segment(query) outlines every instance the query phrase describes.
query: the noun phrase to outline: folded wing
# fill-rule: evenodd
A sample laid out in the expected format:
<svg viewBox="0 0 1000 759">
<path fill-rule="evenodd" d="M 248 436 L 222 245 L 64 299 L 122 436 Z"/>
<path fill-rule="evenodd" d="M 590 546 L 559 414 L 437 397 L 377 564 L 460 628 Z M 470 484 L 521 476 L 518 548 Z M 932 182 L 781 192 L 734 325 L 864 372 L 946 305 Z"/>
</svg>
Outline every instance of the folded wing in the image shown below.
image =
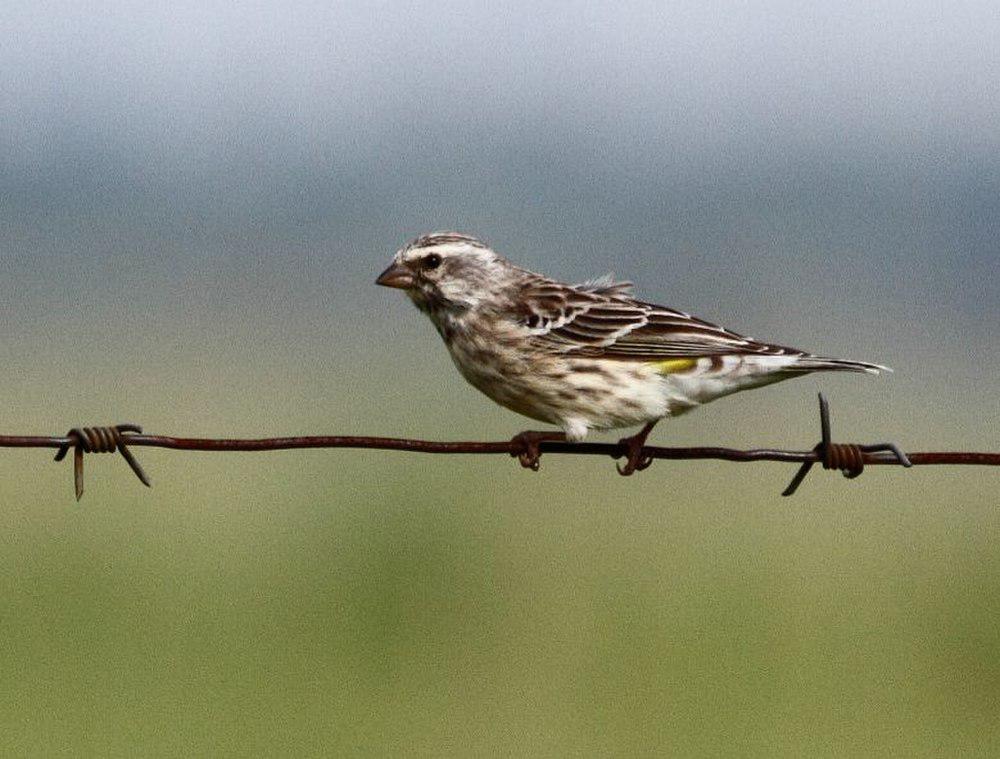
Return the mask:
<svg viewBox="0 0 1000 759">
<path fill-rule="evenodd" d="M 549 280 L 540 279 L 527 284 L 520 298 L 523 310 L 518 316 L 522 324 L 531 330 L 531 339 L 539 349 L 575 355 L 624 360 L 651 360 L 728 355 L 809 355 L 797 349 L 763 343 L 677 310 L 636 300 L 610 287 L 570 286 Z"/>
</svg>

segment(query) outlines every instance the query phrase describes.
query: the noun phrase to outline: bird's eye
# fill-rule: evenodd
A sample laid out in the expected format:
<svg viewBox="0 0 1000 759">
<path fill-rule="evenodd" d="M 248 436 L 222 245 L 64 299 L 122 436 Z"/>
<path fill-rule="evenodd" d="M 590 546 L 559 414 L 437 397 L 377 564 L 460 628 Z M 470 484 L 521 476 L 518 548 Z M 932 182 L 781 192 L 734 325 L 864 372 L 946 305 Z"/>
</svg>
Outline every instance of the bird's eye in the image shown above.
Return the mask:
<svg viewBox="0 0 1000 759">
<path fill-rule="evenodd" d="M 442 262 L 441 256 L 437 254 L 430 254 L 423 258 L 422 263 L 423 268 L 428 270 L 437 268 Z"/>
</svg>

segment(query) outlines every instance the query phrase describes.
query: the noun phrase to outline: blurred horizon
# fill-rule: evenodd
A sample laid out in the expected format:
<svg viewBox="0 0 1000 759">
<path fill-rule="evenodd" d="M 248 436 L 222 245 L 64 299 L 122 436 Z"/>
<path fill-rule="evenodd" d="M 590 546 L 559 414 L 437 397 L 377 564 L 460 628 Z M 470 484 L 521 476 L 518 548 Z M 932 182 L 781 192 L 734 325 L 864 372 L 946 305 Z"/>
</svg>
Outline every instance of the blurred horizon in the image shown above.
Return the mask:
<svg viewBox="0 0 1000 759">
<path fill-rule="evenodd" d="M 55 434 L 74 426 L 136 421 L 153 433 L 226 437 L 333 433 L 499 440 L 536 425 L 490 403 L 459 377 L 431 325 L 402 297 L 372 284 L 397 247 L 424 231 L 455 228 L 482 237 L 519 264 L 571 282 L 611 272 L 636 282 L 638 294 L 766 340 L 894 367 L 884 378 L 819 375 L 728 398 L 656 428 L 656 444 L 807 448 L 817 439 L 815 392 L 829 395 L 837 440 L 895 440 L 908 450 L 997 450 L 1000 356 L 1000 7 L 988 2 L 843 4 L 820 9 L 787 2 L 570 4 L 184 2 L 160 7 L 117 0 L 99 3 L 6 3 L 0 13 L 0 286 L 6 434 Z M 792 500 L 777 497 L 794 471 L 784 466 L 662 462 L 626 481 L 607 463 L 548 456 L 535 476 L 510 461 L 345 451 L 220 455 L 138 450 L 155 486 L 147 492 L 116 457 L 90 457 L 84 502 L 73 504 L 70 469 L 35 450 L 0 454 L 2 663 L 10 681 L 0 722 L 11 754 L 404 754 L 853 756 L 995 754 L 1000 671 L 996 472 L 976 467 L 875 468 L 856 481 L 817 472 Z"/>
</svg>

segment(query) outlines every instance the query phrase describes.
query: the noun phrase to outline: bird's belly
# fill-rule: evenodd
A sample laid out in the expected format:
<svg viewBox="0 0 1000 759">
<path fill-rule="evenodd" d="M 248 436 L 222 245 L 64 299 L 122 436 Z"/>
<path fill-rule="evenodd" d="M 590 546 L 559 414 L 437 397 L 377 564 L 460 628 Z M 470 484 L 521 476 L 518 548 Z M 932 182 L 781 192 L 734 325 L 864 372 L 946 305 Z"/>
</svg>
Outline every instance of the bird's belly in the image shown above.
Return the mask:
<svg viewBox="0 0 1000 759">
<path fill-rule="evenodd" d="M 456 366 L 467 381 L 500 405 L 533 419 L 563 425 L 569 420 L 576 420 L 589 428 L 606 429 L 634 426 L 674 413 L 672 401 L 661 376 L 652 369 L 631 363 L 607 360 L 588 360 L 547 355 L 539 356 L 489 348 L 451 345 L 451 354 Z M 686 398 L 676 407 L 687 406 Z"/>
</svg>

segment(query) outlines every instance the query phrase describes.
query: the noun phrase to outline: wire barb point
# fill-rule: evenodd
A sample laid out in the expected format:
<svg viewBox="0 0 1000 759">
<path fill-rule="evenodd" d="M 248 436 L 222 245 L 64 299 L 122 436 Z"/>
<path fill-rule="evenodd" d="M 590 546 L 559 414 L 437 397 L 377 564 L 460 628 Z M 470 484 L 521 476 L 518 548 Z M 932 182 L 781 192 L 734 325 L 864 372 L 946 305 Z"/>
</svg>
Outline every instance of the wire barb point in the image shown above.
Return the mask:
<svg viewBox="0 0 1000 759">
<path fill-rule="evenodd" d="M 54 458 L 56 462 L 63 460 L 72 446 L 74 453 L 74 482 L 76 501 L 81 500 L 84 490 L 84 472 L 83 465 L 84 453 L 112 453 L 119 452 L 140 481 L 147 487 L 151 487 L 150 479 L 127 446 L 126 441 L 129 435 L 142 433 L 141 426 L 127 423 L 106 427 L 95 427 L 73 428 L 66 435 L 66 440 L 59 448 Z"/>
</svg>

